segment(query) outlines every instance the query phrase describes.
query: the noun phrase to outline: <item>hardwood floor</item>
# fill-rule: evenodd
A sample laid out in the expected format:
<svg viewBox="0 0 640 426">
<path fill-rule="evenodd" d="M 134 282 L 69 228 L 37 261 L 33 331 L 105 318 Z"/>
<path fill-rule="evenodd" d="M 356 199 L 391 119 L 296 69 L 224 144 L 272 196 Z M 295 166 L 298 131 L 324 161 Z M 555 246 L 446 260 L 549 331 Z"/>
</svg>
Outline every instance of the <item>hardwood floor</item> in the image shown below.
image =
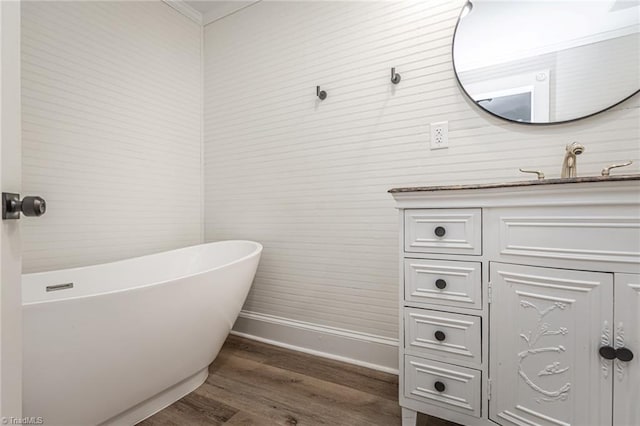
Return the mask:
<svg viewBox="0 0 640 426">
<path fill-rule="evenodd" d="M 138 425 L 144 426 L 237 425 L 257 426 L 270 425 L 306 425 L 385 426 L 400 425 L 400 410 L 397 399 L 398 387 L 397 376 L 277 347 L 233 336 L 229 336 L 219 355 L 209 368 L 209 376 L 205 383 L 193 392 Z M 439 419 L 424 417 L 418 422 L 430 426 L 456 426 Z"/>
</svg>

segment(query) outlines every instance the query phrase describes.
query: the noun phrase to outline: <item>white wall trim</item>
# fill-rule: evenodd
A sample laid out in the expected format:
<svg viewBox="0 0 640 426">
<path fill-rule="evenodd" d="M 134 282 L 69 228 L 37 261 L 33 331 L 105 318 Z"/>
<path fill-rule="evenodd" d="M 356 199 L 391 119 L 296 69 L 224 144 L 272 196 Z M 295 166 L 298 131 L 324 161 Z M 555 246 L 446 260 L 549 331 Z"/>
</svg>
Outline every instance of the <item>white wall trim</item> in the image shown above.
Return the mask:
<svg viewBox="0 0 640 426">
<path fill-rule="evenodd" d="M 1 222 L 0 240 L 0 414 L 3 424 L 8 418 L 17 419 L 22 418 L 23 360 L 22 342 L 23 338 L 22 325 L 21 252 L 22 237 L 20 221 L 10 220 Z M 21 2 L 0 2 L 0 181 L 3 191 L 22 192 L 21 105 Z"/>
<path fill-rule="evenodd" d="M 203 18 L 201 13 L 192 7 L 182 0 L 164 0 L 162 1 L 182 14 L 195 22 L 200 25 L 203 25 Z"/>
<path fill-rule="evenodd" d="M 217 21 L 227 16 L 238 12 L 257 3 L 262 0 L 253 0 L 248 4 L 242 3 L 235 8 L 220 12 L 220 10 L 212 10 L 207 13 L 203 14 L 191 6 L 183 0 L 161 0 L 165 3 L 193 21 L 202 26 L 204 26 Z"/>
<path fill-rule="evenodd" d="M 381 336 L 289 319 L 271 315 L 254 312 L 242 311 L 232 330 L 231 334 L 306 353 L 393 374 L 398 374 L 398 340 Z"/>
<path fill-rule="evenodd" d="M 225 10 L 217 10 L 213 9 L 203 14 L 202 22 L 204 26 L 210 24 L 254 5 L 263 0 L 253 0 L 248 4 L 245 2 L 238 2 L 242 4 L 240 4 L 236 7 Z"/>
<path fill-rule="evenodd" d="M 201 198 L 200 203 L 201 214 L 200 239 L 201 243 L 205 243 L 206 228 L 205 227 L 206 222 L 205 199 L 205 158 L 204 121 L 204 106 L 205 80 L 204 75 L 205 71 L 204 56 L 204 45 L 205 41 L 204 30 L 204 26 L 201 26 L 200 31 L 200 86 L 201 90 L 200 97 L 200 187 Z"/>
</svg>

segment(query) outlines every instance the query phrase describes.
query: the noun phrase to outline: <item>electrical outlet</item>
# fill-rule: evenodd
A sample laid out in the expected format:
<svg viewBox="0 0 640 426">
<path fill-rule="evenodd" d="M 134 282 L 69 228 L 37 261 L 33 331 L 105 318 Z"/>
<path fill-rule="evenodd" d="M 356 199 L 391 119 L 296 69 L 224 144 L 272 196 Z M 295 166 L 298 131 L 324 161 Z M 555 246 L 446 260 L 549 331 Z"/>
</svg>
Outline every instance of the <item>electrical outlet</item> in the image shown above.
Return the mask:
<svg viewBox="0 0 640 426">
<path fill-rule="evenodd" d="M 430 146 L 431 150 L 448 148 L 449 144 L 448 139 L 448 121 L 443 122 L 431 123 L 430 127 L 431 131 L 431 137 Z"/>
</svg>

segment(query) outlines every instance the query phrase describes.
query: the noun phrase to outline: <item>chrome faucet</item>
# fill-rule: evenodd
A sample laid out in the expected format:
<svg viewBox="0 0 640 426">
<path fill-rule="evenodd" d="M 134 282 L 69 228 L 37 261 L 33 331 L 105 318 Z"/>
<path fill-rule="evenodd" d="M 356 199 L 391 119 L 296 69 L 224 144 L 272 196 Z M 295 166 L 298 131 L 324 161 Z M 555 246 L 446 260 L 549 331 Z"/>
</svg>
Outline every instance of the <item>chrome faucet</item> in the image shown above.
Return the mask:
<svg viewBox="0 0 640 426">
<path fill-rule="evenodd" d="M 568 178 L 577 176 L 577 161 L 576 156 L 581 154 L 585 151 L 585 147 L 577 142 L 570 143 L 572 144 L 567 144 L 562 166 L 561 178 Z"/>
</svg>

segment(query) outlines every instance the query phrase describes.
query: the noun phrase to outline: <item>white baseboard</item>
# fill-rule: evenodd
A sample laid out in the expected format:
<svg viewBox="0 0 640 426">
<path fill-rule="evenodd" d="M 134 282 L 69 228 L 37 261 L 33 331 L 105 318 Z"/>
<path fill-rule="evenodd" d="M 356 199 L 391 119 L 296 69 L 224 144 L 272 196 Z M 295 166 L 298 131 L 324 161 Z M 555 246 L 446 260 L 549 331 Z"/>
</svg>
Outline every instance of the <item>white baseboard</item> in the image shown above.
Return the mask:
<svg viewBox="0 0 640 426">
<path fill-rule="evenodd" d="M 242 311 L 239 316 L 232 330 L 231 334 L 306 353 L 373 369 L 393 374 L 398 374 L 398 340 L 390 338 L 336 328 L 269 315 L 246 311 Z"/>
</svg>

